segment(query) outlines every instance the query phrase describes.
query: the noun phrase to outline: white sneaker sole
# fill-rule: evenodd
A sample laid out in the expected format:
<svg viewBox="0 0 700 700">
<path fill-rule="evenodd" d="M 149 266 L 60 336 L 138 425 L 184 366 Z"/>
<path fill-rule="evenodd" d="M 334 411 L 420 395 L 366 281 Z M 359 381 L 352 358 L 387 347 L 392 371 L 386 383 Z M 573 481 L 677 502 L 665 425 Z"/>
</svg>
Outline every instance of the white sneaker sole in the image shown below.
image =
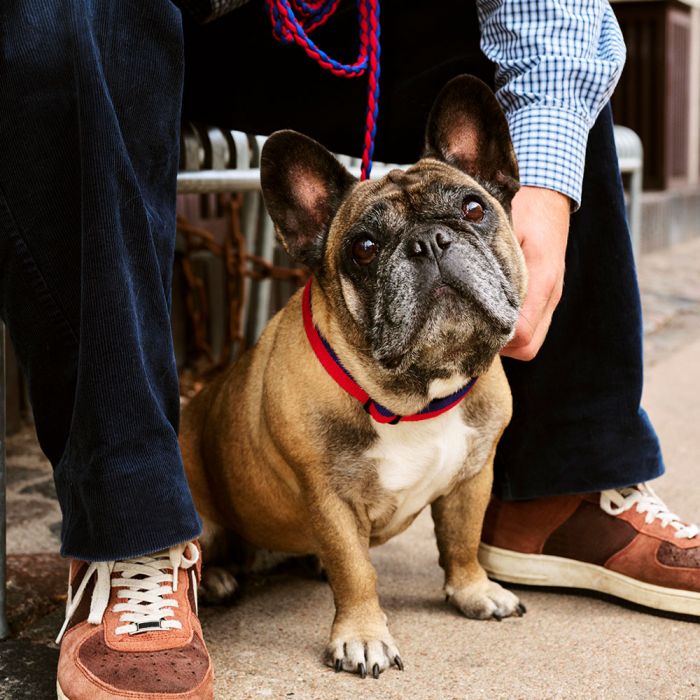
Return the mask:
<svg viewBox="0 0 700 700">
<path fill-rule="evenodd" d="M 479 560 L 489 576 L 501 581 L 526 585 L 585 589 L 607 594 L 644 606 L 662 611 L 694 616 L 700 616 L 700 593 L 664 587 L 643 582 L 607 569 L 602 566 L 550 555 L 525 554 L 481 543 L 479 550 Z"/>
<path fill-rule="evenodd" d="M 58 681 L 57 681 L 56 685 L 57 691 L 57 696 L 58 700 L 69 700 L 69 699 L 63 692 Z"/>
</svg>

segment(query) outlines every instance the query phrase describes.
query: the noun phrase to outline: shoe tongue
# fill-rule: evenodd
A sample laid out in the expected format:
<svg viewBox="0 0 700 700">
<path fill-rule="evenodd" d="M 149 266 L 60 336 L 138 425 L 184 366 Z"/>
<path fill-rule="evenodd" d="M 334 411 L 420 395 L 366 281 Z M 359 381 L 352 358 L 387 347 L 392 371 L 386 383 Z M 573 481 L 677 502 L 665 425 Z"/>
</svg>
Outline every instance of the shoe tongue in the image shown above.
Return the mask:
<svg viewBox="0 0 700 700">
<path fill-rule="evenodd" d="M 640 494 L 644 495 L 641 490 L 635 487 L 625 487 L 623 488 L 614 489 L 623 497 L 626 498 L 631 495 Z"/>
<path fill-rule="evenodd" d="M 145 555 L 146 556 L 156 559 L 162 558 L 170 560 L 169 559 L 169 551 L 168 549 L 164 549 L 154 553 L 153 554 Z"/>
<path fill-rule="evenodd" d="M 604 493 L 614 502 L 617 502 L 619 497 L 620 502 L 630 496 L 646 496 L 651 494 L 640 486 L 636 485 L 634 486 L 619 487 L 610 489 L 595 495 L 599 496 Z"/>
</svg>

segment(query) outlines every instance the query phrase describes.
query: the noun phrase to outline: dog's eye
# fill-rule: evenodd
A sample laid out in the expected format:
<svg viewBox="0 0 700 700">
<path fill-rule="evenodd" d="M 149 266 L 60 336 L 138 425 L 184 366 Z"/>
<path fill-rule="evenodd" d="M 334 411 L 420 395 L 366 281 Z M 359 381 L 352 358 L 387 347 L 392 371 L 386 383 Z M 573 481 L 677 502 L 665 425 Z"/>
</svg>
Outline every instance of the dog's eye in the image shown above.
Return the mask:
<svg viewBox="0 0 700 700">
<path fill-rule="evenodd" d="M 466 198 L 462 205 L 462 211 L 465 218 L 474 222 L 480 222 L 484 216 L 484 207 L 478 200 L 471 198 Z"/>
<path fill-rule="evenodd" d="M 364 237 L 356 240 L 353 245 L 352 250 L 352 256 L 356 263 L 365 266 L 370 264 L 378 254 L 379 248 L 378 244 L 372 239 L 368 237 Z"/>
</svg>

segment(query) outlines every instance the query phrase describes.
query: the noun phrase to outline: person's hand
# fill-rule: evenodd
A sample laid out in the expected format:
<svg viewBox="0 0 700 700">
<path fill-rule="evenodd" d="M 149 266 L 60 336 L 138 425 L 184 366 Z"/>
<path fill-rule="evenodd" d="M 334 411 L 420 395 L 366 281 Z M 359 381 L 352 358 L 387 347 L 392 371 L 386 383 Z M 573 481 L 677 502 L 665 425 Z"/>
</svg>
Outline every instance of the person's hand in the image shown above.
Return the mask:
<svg viewBox="0 0 700 700">
<path fill-rule="evenodd" d="M 570 201 L 568 197 L 555 191 L 543 188 L 524 186 L 515 195 L 512 202 L 512 214 L 514 231 L 523 251 L 529 275 L 528 289 L 520 314 L 514 337 L 502 351 L 502 355 L 521 360 L 530 360 L 534 358 L 543 343 L 550 325 L 553 313 L 561 297 L 562 292 L 570 214 Z"/>
</svg>

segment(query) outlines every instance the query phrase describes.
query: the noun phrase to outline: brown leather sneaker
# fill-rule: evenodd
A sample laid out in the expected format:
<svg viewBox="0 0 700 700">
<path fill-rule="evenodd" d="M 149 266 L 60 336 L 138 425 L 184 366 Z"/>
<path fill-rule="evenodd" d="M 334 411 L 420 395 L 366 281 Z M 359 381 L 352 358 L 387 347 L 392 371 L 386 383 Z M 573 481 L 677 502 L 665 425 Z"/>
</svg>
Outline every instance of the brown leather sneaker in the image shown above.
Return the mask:
<svg viewBox="0 0 700 700">
<path fill-rule="evenodd" d="M 213 700 L 213 671 L 197 615 L 197 590 L 201 569 L 199 546 L 194 542 L 175 546 L 163 552 L 122 561 L 90 563 L 71 561 L 66 620 L 57 640 L 61 645 L 58 667 L 57 692 L 59 700 L 114 700 L 118 699 L 179 700 Z"/>
<path fill-rule="evenodd" d="M 499 580 L 536 586 L 568 587 L 602 592 L 654 609 L 700 617 L 700 529 L 695 525 L 686 524 L 673 514 L 646 484 L 633 487 L 608 490 L 594 494 L 551 497 L 527 501 L 505 502 L 493 498 L 487 511 L 479 554 L 481 563 L 489 575 Z"/>
</svg>

